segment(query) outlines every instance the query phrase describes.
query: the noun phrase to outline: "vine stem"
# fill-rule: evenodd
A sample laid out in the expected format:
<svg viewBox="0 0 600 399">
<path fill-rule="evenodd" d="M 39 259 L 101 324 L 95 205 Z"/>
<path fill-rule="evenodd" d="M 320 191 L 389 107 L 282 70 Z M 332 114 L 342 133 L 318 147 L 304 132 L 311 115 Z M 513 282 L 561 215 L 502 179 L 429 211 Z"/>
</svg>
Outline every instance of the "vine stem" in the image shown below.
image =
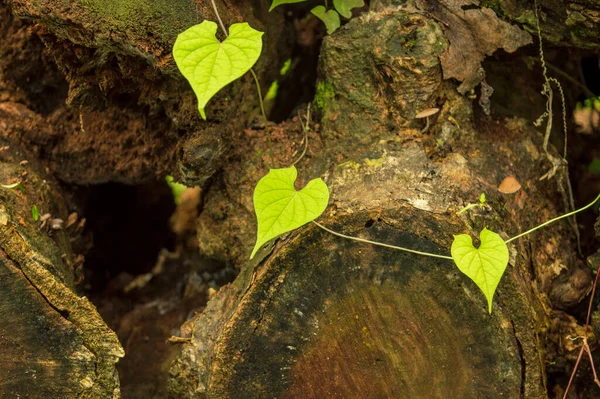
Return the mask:
<svg viewBox="0 0 600 399">
<path fill-rule="evenodd" d="M 316 224 L 320 228 L 336 236 L 356 241 L 384 247 L 403 251 L 420 255 L 438 258 L 445 259 L 454 260 L 451 256 L 442 255 L 425 252 L 410 249 L 398 246 L 383 243 L 360 238 L 346 235 L 341 233 L 336 232 L 325 227 L 317 222 L 313 221 L 312 223 Z"/>
<path fill-rule="evenodd" d="M 264 122 L 265 129 L 267 130 L 267 139 L 271 157 L 271 163 L 274 164 L 274 156 L 271 143 L 271 139 L 268 128 L 268 119 L 266 115 L 262 93 L 261 87 L 258 78 L 256 74 L 252 68 L 249 69 L 255 82 L 260 106 L 261 114 L 263 118 Z M 215 0 L 211 0 L 211 4 L 220 26 L 226 38 L 229 36 L 228 32 L 221 18 L 216 5 Z"/>
<path fill-rule="evenodd" d="M 581 360 L 585 351 L 588 353 L 592 370 L 594 377 L 594 382 L 599 385 L 600 385 L 595 369 L 593 360 L 589 346 L 587 341 L 588 339 L 588 333 L 589 325 L 596 288 L 597 288 L 598 278 L 600 275 L 600 266 L 596 272 L 596 276 L 593 283 L 592 290 L 590 297 L 587 314 L 585 327 L 584 330 L 583 343 L 581 348 L 573 370 L 563 396 L 563 399 L 567 399 L 566 398 L 575 376 Z"/>
<path fill-rule="evenodd" d="M 349 239 L 354 241 L 361 242 L 384 247 L 403 251 L 420 255 L 444 259 L 454 260 L 451 256 L 435 254 L 426 252 L 418 251 L 403 247 L 392 245 L 351 236 L 336 232 L 326 227 L 315 221 L 311 222 L 322 229 L 330 233 L 339 237 Z M 529 234 L 541 228 L 557 221 L 561 219 L 569 217 L 585 210 L 594 205 L 600 198 L 600 193 L 592 202 L 579 209 L 557 217 L 552 219 L 524 232 L 505 241 L 506 245 L 512 241 Z"/>
<path fill-rule="evenodd" d="M 310 102 L 307 107 L 306 121 L 306 125 L 305 126 L 302 122 L 302 115 L 301 117 L 299 110 L 298 112 L 298 116 L 300 124 L 304 133 L 304 147 L 302 152 L 298 158 L 291 165 L 295 165 L 302 160 L 302 159 L 306 153 L 308 148 L 308 139 L 309 141 L 308 135 L 310 119 Z"/>
<path fill-rule="evenodd" d="M 600 198 L 599 194 L 592 202 L 579 209 L 573 211 L 557 217 L 552 219 L 524 232 L 505 241 L 506 245 L 507 244 L 514 240 L 529 234 L 541 228 L 557 221 L 561 219 L 569 217 L 587 209 L 594 205 Z"/>
<path fill-rule="evenodd" d="M 216 16 L 220 26 L 225 36 L 228 37 L 228 32 L 224 25 L 224 24 L 221 18 L 215 3 L 215 0 L 211 0 L 211 3 Z"/>
</svg>

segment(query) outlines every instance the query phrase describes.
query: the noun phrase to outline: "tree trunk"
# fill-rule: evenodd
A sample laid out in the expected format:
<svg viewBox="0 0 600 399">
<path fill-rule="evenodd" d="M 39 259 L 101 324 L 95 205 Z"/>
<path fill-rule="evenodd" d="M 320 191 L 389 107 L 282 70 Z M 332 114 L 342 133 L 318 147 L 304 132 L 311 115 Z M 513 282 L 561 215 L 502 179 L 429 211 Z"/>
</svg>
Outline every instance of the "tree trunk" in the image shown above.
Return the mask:
<svg viewBox="0 0 600 399">
<path fill-rule="evenodd" d="M 56 219 L 67 220 L 66 207 L 53 179 L 36 173 L 35 160 L 26 163 L 27 153 L 2 141 L 0 156 L 0 177 L 21 183 L 23 190 L 2 188 L 0 192 L 0 264 L 2 279 L 0 290 L 0 356 L 3 360 L 2 382 L 0 386 L 0 397 L 52 397 L 113 398 L 119 396 L 119 382 L 115 364 L 124 354 L 116 335 L 109 329 L 88 299 L 75 294 L 74 274 L 77 260 L 70 248 L 70 240 L 77 224 L 65 229 Z M 0 104 L 0 122 L 5 128 L 12 119 L 27 117 L 7 102 Z M 52 215 L 41 228 L 42 221 L 35 221 L 32 216 L 32 206 Z"/>
<path fill-rule="evenodd" d="M 350 397 L 357 398 L 426 397 L 547 397 L 544 350 L 550 307 L 561 309 L 581 301 L 589 286 L 589 273 L 574 253 L 573 234 L 566 221 L 511 244 L 511 263 L 499 286 L 493 315 L 488 315 L 482 293 L 449 262 L 340 239 L 313 226 L 303 227 L 262 252 L 260 260 L 246 264 L 236 282 L 219 293 L 203 314 L 185 324 L 184 334 L 192 339 L 172 369 L 172 397 L 249 398 L 261 397 L 294 398 Z M 303 181 L 323 174 L 331 190 L 331 205 L 321 222 L 339 232 L 404 247 L 447 255 L 453 235 L 467 232 L 476 237 L 485 226 L 508 238 L 564 211 L 552 200 L 559 177 L 547 182 L 538 181 L 550 166 L 542 150 L 542 136 L 523 120 L 494 122 L 460 94 L 473 89 L 482 79 L 480 60 L 499 46 L 511 51 L 532 41 L 528 34 L 480 10 L 479 14 L 497 27 L 484 38 L 470 34 L 480 21 L 461 21 L 450 7 L 437 15 L 457 19 L 467 30 L 444 26 L 418 9 L 383 8 L 354 19 L 333 35 L 325 37 L 320 56 L 320 73 L 314 105 L 320 113 L 321 129 L 318 137 L 311 137 L 311 156 L 298 164 Z M 199 243 L 212 250 L 223 235 L 210 239 L 214 226 L 224 224 L 212 218 L 211 205 L 224 206 L 213 198 L 200 216 Z M 229 167 L 224 178 L 230 197 L 243 196 L 238 205 L 229 205 L 229 210 L 244 206 L 250 215 L 249 187 L 235 182 L 240 166 Z M 484 212 L 455 213 L 469 202 L 474 202 L 485 191 L 489 205 Z M 510 196 L 496 191 L 500 181 L 514 175 L 523 188 Z M 441 108 L 424 129 L 425 122 L 414 118 L 415 113 L 429 107 Z M 463 64 L 453 54 L 464 50 L 467 37 L 479 52 L 472 51 Z M 247 257 L 253 230 L 232 233 L 243 243 Z M 559 274 L 554 270 L 556 262 L 569 265 Z M 461 78 L 458 84 L 443 81 L 443 77 Z M 290 159 L 278 158 L 276 165 L 290 164 Z M 241 181 L 257 181 L 246 174 Z"/>
<path fill-rule="evenodd" d="M 9 361 L 0 396 L 118 398 L 120 385 L 114 365 L 124 353 L 116 337 L 86 298 L 75 294 L 75 258 L 69 245 L 73 227 L 49 233 L 30 217 L 32 204 L 66 221 L 68 205 L 54 179 L 78 186 L 111 182 L 142 184 L 172 174 L 187 185 L 203 187 L 197 226 L 198 247 L 203 257 L 237 267 L 239 277 L 216 293 L 203 312 L 190 318 L 181 328 L 181 353 L 170 369 L 169 396 L 173 398 L 243 398 L 548 397 L 546 365 L 561 358 L 565 337 L 579 332 L 572 318 L 556 327 L 562 311 L 578 304 L 589 291 L 590 274 L 577 254 L 573 226 L 565 220 L 509 244 L 510 263 L 495 296 L 491 316 L 482 292 L 450 262 L 340 238 L 310 224 L 267 244 L 252 261 L 248 261 L 256 232 L 252 203 L 253 186 L 272 167 L 288 167 L 301 152 L 304 134 L 309 139 L 308 154 L 297 164 L 300 186 L 321 175 L 332 191 L 329 207 L 319 222 L 340 233 L 447 256 L 454 235 L 467 233 L 476 238 L 485 226 L 507 239 L 563 212 L 564 170 L 540 182 L 558 154 L 552 147 L 545 153 L 543 136 L 531 124 L 546 108 L 541 71 L 525 69 L 519 57 L 504 56 L 520 73 L 500 72 L 483 61 L 500 48 L 510 54 L 533 42 L 537 31 L 532 5 L 527 2 L 480 2 L 456 0 L 372 1 L 368 10 L 322 41 L 309 133 L 294 118 L 265 129 L 249 129 L 258 111 L 254 82 L 247 76 L 222 91 L 209 104 L 207 121 L 199 120 L 194 95 L 176 69 L 170 52 L 177 34 L 193 24 L 215 18 L 209 2 L 178 0 L 171 2 L 124 1 L 108 6 L 102 1 L 0 0 L 0 32 L 6 44 L 0 53 L 0 137 L 10 149 L 0 152 L 0 183 L 22 180 L 25 192 L 0 188 L 0 266 L 5 269 L 0 310 L 0 355 Z M 225 24 L 244 21 L 265 32 L 263 54 L 256 67 L 264 89 L 276 78 L 282 61 L 295 56 L 288 44 L 294 40 L 281 12 L 268 13 L 268 3 L 246 1 L 217 3 Z M 544 43 L 598 50 L 598 6 L 581 2 L 541 4 L 540 21 Z M 506 176 L 514 176 L 523 187 L 514 194 L 501 194 L 496 188 Z M 482 191 L 487 197 L 486 206 L 456 213 L 468 204 L 477 202 Z M 430 106 L 440 110 L 426 121 L 413 116 Z M 489 82 L 501 95 L 492 100 L 481 89 Z M 563 128 L 555 110 L 554 129 Z M 561 54 L 547 57 L 560 63 Z"/>
</svg>

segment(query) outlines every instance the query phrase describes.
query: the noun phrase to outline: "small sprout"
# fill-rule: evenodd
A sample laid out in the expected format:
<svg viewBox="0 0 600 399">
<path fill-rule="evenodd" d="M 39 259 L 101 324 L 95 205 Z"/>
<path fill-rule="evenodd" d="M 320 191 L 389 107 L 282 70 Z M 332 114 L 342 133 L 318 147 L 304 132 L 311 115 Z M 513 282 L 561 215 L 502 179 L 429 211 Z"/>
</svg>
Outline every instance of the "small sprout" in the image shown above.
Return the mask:
<svg viewBox="0 0 600 399">
<path fill-rule="evenodd" d="M 38 221 L 40 217 L 39 211 L 36 205 L 33 205 L 31 209 L 32 215 L 32 217 L 34 221 Z"/>
<path fill-rule="evenodd" d="M 0 184 L 1 187 L 9 189 L 13 189 L 19 187 L 19 185 L 22 183 L 20 182 L 15 182 L 17 183 L 7 184 Z"/>
<path fill-rule="evenodd" d="M 479 200 L 479 203 L 480 207 L 484 207 L 485 206 L 486 198 L 485 193 L 481 193 Z"/>
<path fill-rule="evenodd" d="M 501 183 L 498 187 L 498 191 L 504 194 L 512 194 L 516 192 L 521 188 L 521 184 L 517 181 L 515 177 L 511 176 L 507 176 Z"/>
<path fill-rule="evenodd" d="M 425 118 L 426 120 L 426 125 L 423 130 L 420 131 L 424 133 L 428 130 L 429 126 L 429 116 L 431 116 L 439 112 L 439 108 L 427 108 L 418 113 L 415 117 L 416 119 L 420 119 Z"/>
<path fill-rule="evenodd" d="M 485 193 L 482 193 L 479 198 L 479 203 L 470 203 L 466 206 L 458 211 L 457 214 L 460 214 L 470 209 L 478 206 L 482 208 L 485 206 L 486 198 Z"/>
</svg>

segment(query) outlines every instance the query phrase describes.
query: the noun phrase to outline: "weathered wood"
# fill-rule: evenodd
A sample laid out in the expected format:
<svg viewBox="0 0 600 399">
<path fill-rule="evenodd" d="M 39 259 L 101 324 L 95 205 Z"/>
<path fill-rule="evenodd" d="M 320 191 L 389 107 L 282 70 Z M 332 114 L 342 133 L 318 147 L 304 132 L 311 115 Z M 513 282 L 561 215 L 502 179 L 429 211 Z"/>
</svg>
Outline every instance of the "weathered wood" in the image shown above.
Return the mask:
<svg viewBox="0 0 600 399">
<path fill-rule="evenodd" d="M 171 53 L 177 34 L 206 19 L 216 20 L 210 2 L 191 0 L 162 1 L 134 0 L 108 2 L 101 0 L 74 2 L 67 0 L 1 0 L 0 15 L 10 27 L 13 17 L 4 15 L 8 10 L 17 18 L 35 23 L 35 32 L 44 42 L 46 59 L 54 59 L 64 77 L 63 87 L 55 93 L 55 109 L 41 121 L 47 134 L 37 136 L 30 131 L 23 132 L 23 140 L 33 144 L 52 146 L 52 154 L 46 154 L 54 173 L 63 180 L 76 184 L 94 184 L 115 181 L 131 184 L 146 182 L 182 171 L 178 179 L 190 185 L 203 185 L 221 166 L 224 153 L 231 144 L 232 132 L 242 130 L 249 117 L 239 118 L 240 113 L 248 115 L 258 108 L 254 82 L 250 75 L 228 86 L 212 99 L 207 109 L 209 121 L 199 119 L 195 94 L 177 69 Z M 265 87 L 279 75 L 280 60 L 288 59 L 292 49 L 285 45 L 291 35 L 284 31 L 283 16 L 269 13 L 267 3 L 257 6 L 253 1 L 243 1 L 230 8 L 219 4 L 220 15 L 227 25 L 244 21 L 278 40 L 265 40 L 262 56 L 255 68 Z M 14 37 L 3 39 L 7 46 L 15 46 L 7 55 L 21 51 Z M 18 33 L 22 45 L 32 29 L 25 24 Z"/>
<path fill-rule="evenodd" d="M 432 259 L 340 239 L 310 225 L 290 234 L 259 252 L 259 259 L 245 264 L 236 282 L 220 292 L 203 313 L 187 323 L 181 331 L 191 339 L 172 368 L 171 392 L 173 398 L 338 397 L 375 398 L 402 397 L 547 397 L 544 358 L 544 333 L 549 327 L 549 307 L 562 308 L 576 304 L 588 291 L 590 275 L 577 257 L 569 223 L 563 222 L 510 244 L 511 261 L 494 300 L 494 314 L 487 315 L 483 294 L 449 261 Z M 565 211 L 556 187 L 560 180 L 538 181 L 550 166 L 541 148 L 542 137 L 528 121 L 516 119 L 503 123 L 473 112 L 472 102 L 457 93 L 458 83 L 444 82 L 441 57 L 449 46 L 441 23 L 417 9 L 389 7 L 352 20 L 345 27 L 323 41 L 315 106 L 320 114 L 319 138 L 312 140 L 311 156 L 298 164 L 302 182 L 321 174 L 331 189 L 331 203 L 321 222 L 340 232 L 393 244 L 448 255 L 453 234 L 468 233 L 476 237 L 485 226 L 507 238 Z M 215 253 L 229 254 L 241 264 L 250 252 L 254 231 L 250 225 L 252 182 L 258 181 L 260 162 L 239 152 L 232 156 L 233 165 L 225 168 L 220 194 L 209 192 L 199 224 L 199 246 Z M 511 174 L 524 186 L 516 195 L 499 194 L 498 183 Z M 441 109 L 424 133 L 424 122 L 413 118 L 419 110 L 434 106 Z M 487 194 L 489 208 L 456 214 L 468 202 L 477 202 L 481 191 Z M 254 143 L 250 154 L 268 149 L 261 143 Z M 568 265 L 557 274 L 555 263 Z M 276 157 L 275 164 L 290 162 Z M 216 223 L 219 234 L 211 234 Z"/>
<path fill-rule="evenodd" d="M 237 265 L 242 269 L 237 282 L 221 290 L 202 315 L 192 318 L 181 330 L 191 340 L 170 372 L 172 398 L 205 397 L 432 397 L 546 397 L 543 357 L 550 307 L 561 309 L 575 304 L 586 294 L 590 275 L 576 258 L 568 224 L 563 222 L 511 245 L 511 263 L 495 298 L 493 315 L 488 317 L 482 294 L 449 263 L 346 241 L 309 226 L 268 245 L 254 262 L 245 262 L 254 237 L 251 200 L 252 186 L 270 165 L 289 165 L 303 133 L 273 129 L 272 149 L 262 132 L 243 132 L 246 112 L 256 105 L 253 82 L 246 77 L 215 98 L 213 121 L 198 121 L 193 95 L 174 68 L 169 49 L 178 31 L 213 14 L 208 3 L 178 0 L 171 4 L 141 0 L 123 2 L 112 8 L 102 1 L 3 0 L 19 17 L 31 19 L 68 82 L 64 97 L 74 108 L 33 109 L 31 96 L 12 86 L 0 106 L 0 137 L 11 139 L 11 158 L 4 159 L 0 176 L 19 177 L 23 169 L 15 145 L 34 152 L 63 180 L 81 184 L 115 181 L 133 183 L 161 176 L 176 164 L 188 184 L 204 184 L 213 177 L 197 224 L 202 253 Z M 298 165 L 302 181 L 322 174 L 332 189 L 332 202 L 322 222 L 344 233 L 447 254 L 452 234 L 477 232 L 487 226 L 508 237 L 562 212 L 555 181 L 538 182 L 549 166 L 540 149 L 541 137 L 526 121 L 516 119 L 503 123 L 474 115 L 470 101 L 456 93 L 460 83 L 442 81 L 452 27 L 475 30 L 465 17 L 479 12 L 516 35 L 481 47 L 476 34 L 469 36 L 482 55 L 501 47 L 511 51 L 526 42 L 526 34 L 499 21 L 523 23 L 528 32 L 535 32 L 530 2 L 516 2 L 424 1 L 407 4 L 395 1 L 372 1 L 372 12 L 355 19 L 324 41 L 315 103 L 321 129 L 310 132 L 310 154 Z M 89 301 L 74 294 L 67 238 L 54 243 L 28 218 L 32 201 L 64 218 L 66 213 L 59 194 L 36 176 L 41 166 L 29 165 L 24 199 L 15 191 L 0 191 L 0 264 L 10 280 L 0 293 L 9 302 L 0 309 L 0 315 L 17 325 L 3 335 L 6 359 L 15 359 L 4 387 L 34 396 L 59 396 L 67 392 L 83 397 L 118 397 L 118 381 L 113 365 L 124 353 Z M 577 1 L 542 4 L 542 32 L 549 42 L 597 49 L 598 24 L 595 5 L 582 10 Z M 242 20 L 267 28 L 265 54 L 258 69 L 272 78 L 277 74 L 278 60 L 289 56 L 277 43 L 283 33 L 282 13 L 267 14 L 268 4 L 246 1 L 221 10 L 226 23 Z M 524 189 L 508 198 L 494 191 L 506 175 L 516 175 Z M 442 108 L 425 133 L 413 114 L 429 105 Z M 490 207 L 458 216 L 455 212 L 485 191 Z M 2 32 L 24 40 L 11 42 L 12 49 L 31 43 L 28 28 L 12 31 L 5 23 Z M 479 69 L 471 64 L 467 75 L 449 74 L 467 82 L 466 91 L 479 81 Z M 49 335 L 62 345 L 16 351 Z M 24 294 L 29 313 L 14 315 L 19 306 L 9 300 Z M 33 370 L 44 383 L 27 385 L 22 378 Z M 20 80 L 0 75 L 2 86 Z M 37 366 L 19 360 L 33 355 Z M 275 149 L 274 163 L 264 156 Z"/>
<path fill-rule="evenodd" d="M 74 258 L 70 248 L 69 233 L 62 229 L 40 228 L 42 222 L 33 220 L 31 208 L 34 204 L 43 213 L 51 213 L 52 217 L 66 220 L 67 216 L 63 200 L 50 176 L 40 177 L 36 172 L 36 162 L 20 163 L 28 158 L 25 153 L 1 140 L 3 149 L 0 153 L 0 176 L 3 182 L 20 181 L 23 190 L 0 188 L 0 272 L 2 279 L 0 290 L 0 354 L 3 366 L 0 381 L 0 397 L 119 398 L 119 382 L 115 364 L 124 354 L 116 335 L 106 325 L 89 300 L 76 294 L 74 286 Z"/>
</svg>

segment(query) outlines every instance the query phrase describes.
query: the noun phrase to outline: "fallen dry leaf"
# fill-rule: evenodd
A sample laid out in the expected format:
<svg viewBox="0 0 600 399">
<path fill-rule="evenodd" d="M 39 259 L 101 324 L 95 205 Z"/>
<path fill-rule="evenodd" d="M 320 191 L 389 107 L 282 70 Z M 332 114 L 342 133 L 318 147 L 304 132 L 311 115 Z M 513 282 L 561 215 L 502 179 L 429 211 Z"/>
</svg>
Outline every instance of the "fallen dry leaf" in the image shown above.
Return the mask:
<svg viewBox="0 0 600 399">
<path fill-rule="evenodd" d="M 573 114 L 574 120 L 577 126 L 577 132 L 584 134 L 591 134 L 595 131 L 600 130 L 600 113 L 594 109 L 592 109 L 585 107 L 587 108 L 583 108 L 575 110 Z"/>
<path fill-rule="evenodd" d="M 460 93 L 464 94 L 478 85 L 486 76 L 481 64 L 485 57 L 494 53 L 497 49 L 502 48 L 509 53 L 516 51 L 519 47 L 532 43 L 531 35 L 518 27 L 510 24 L 498 18 L 494 11 L 489 8 L 483 7 L 479 8 L 478 2 L 471 0 L 417 0 L 416 4 L 418 8 L 429 14 L 439 22 L 449 42 L 448 49 L 440 56 L 444 79 L 455 78 L 463 83 L 457 88 Z"/>
<path fill-rule="evenodd" d="M 507 176 L 500 184 L 498 187 L 498 191 L 504 194 L 512 194 L 520 190 L 521 186 L 521 185 L 514 176 Z"/>
</svg>

